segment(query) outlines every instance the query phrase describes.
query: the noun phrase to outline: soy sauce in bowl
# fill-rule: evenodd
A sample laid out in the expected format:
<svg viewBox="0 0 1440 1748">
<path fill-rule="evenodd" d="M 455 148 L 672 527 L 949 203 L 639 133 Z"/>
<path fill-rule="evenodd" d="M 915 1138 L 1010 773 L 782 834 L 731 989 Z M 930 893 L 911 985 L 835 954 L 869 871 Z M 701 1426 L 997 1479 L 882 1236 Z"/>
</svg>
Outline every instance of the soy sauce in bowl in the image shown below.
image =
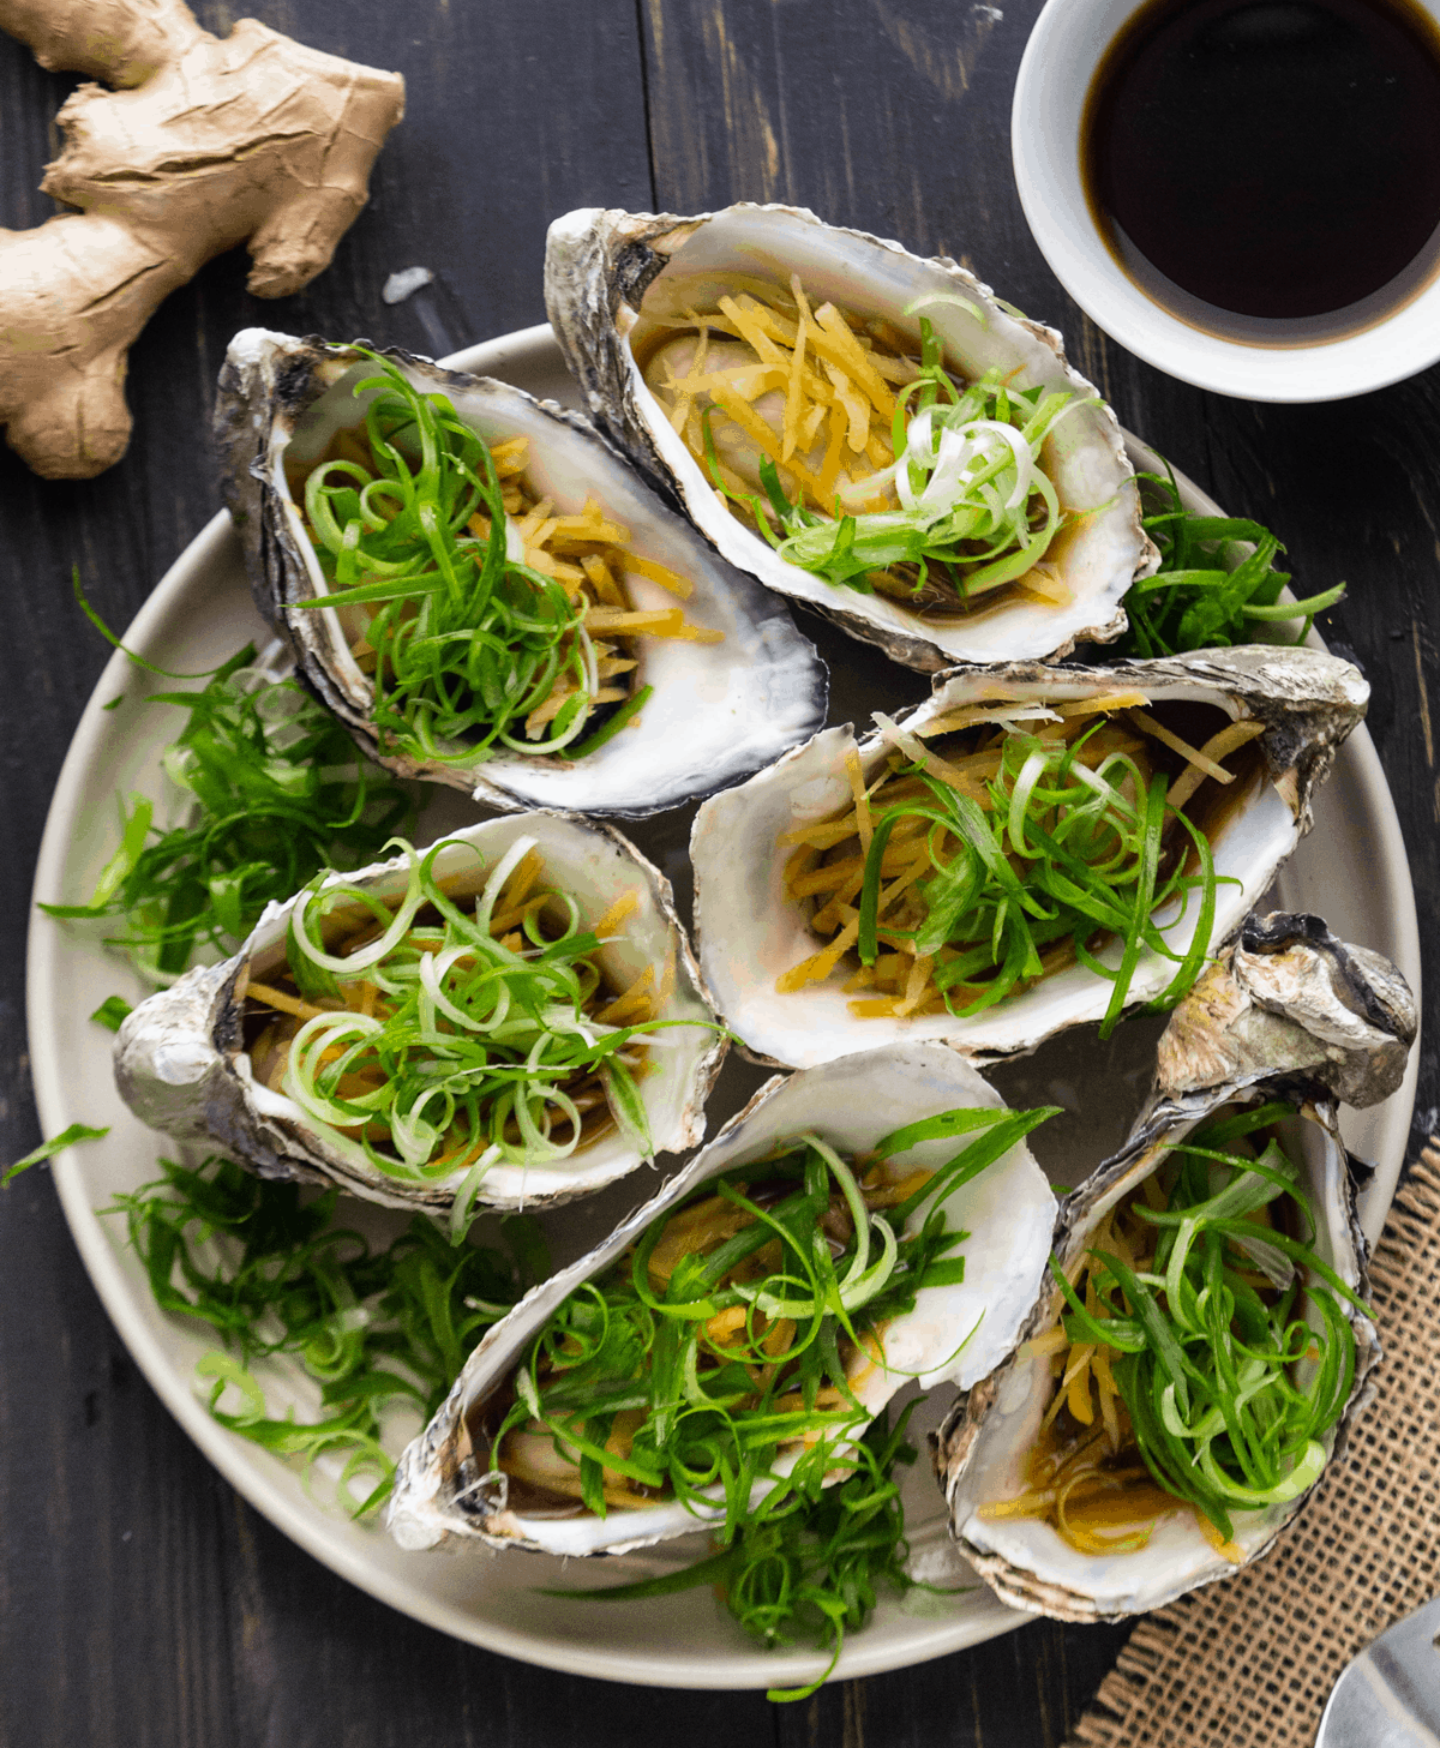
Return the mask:
<svg viewBox="0 0 1440 1748">
<path fill-rule="evenodd" d="M 1384 318 L 1423 289 L 1440 267 L 1440 27 L 1412 0 L 1148 0 L 1102 58 L 1089 89 L 1081 125 L 1081 173 L 1090 209 L 1107 244 L 1133 281 L 1176 316 L 1219 335 L 1258 343 L 1305 344 L 1356 332 Z"/>
</svg>

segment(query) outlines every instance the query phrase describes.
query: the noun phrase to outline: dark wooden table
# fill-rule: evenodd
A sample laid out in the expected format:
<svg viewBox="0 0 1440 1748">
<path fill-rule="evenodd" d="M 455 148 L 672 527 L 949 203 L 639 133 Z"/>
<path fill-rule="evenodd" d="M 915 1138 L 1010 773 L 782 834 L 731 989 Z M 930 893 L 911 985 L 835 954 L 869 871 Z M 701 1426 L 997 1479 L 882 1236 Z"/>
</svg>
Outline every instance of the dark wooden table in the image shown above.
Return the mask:
<svg viewBox="0 0 1440 1748">
<path fill-rule="evenodd" d="M 1039 0 L 416 0 L 261 0 L 259 17 L 317 47 L 405 72 L 410 113 L 379 159 L 370 207 L 342 243 L 333 266 L 303 297 L 271 305 L 246 296 L 243 256 L 222 257 L 167 303 L 133 350 L 129 380 L 136 430 L 128 458 L 93 483 L 46 484 L 0 453 L 0 600 L 10 664 L 0 688 L 0 769 L 9 852 L 0 866 L 0 1161 L 36 1144 L 24 1028 L 23 949 L 32 872 L 46 810 L 70 735 L 108 652 L 71 603 L 72 564 L 109 620 L 123 625 L 219 502 L 205 437 L 215 374 L 231 332 L 252 322 L 441 351 L 542 319 L 540 274 L 546 223 L 577 204 L 696 213 L 740 198 L 788 200 L 926 252 L 950 252 L 1015 302 L 1065 329 L 1071 357 L 1136 429 L 1236 512 L 1254 514 L 1278 529 L 1307 593 L 1346 578 L 1352 591 L 1327 634 L 1366 669 L 1374 687 L 1370 721 L 1406 829 L 1422 920 L 1435 914 L 1440 797 L 1427 686 L 1440 627 L 1440 372 L 1355 402 L 1278 409 L 1212 397 L 1165 379 L 1114 347 L 1063 295 L 1029 237 L 1011 181 L 1008 134 L 1012 82 Z M 752 1740 L 925 1748 L 984 1742 L 1022 1748 L 1059 1743 L 1125 1642 L 1126 1630 L 1035 1624 L 975 1651 L 825 1691 L 807 1705 L 771 1708 L 762 1696 L 640 1690 L 558 1676 L 449 1641 L 350 1588 L 255 1515 L 200 1457 L 135 1371 L 84 1275 L 45 1172 L 33 1172 L 0 1197 L 0 1748 L 437 1744 L 685 1742 L 695 1748 Z M 19 44 L 0 37 L 0 222 L 23 229 L 51 213 L 37 183 L 57 141 L 52 117 L 74 81 L 43 73 Z M 434 271 L 434 288 L 391 308 L 380 297 L 388 273 L 415 264 Z M 1425 1045 L 1416 1124 L 1433 1128 L 1440 1090 L 1433 1044 Z M 197 7 L 203 23 L 223 33 L 233 13 L 215 0 Z M 1426 940 L 1428 988 L 1440 989 L 1440 963 Z"/>
</svg>

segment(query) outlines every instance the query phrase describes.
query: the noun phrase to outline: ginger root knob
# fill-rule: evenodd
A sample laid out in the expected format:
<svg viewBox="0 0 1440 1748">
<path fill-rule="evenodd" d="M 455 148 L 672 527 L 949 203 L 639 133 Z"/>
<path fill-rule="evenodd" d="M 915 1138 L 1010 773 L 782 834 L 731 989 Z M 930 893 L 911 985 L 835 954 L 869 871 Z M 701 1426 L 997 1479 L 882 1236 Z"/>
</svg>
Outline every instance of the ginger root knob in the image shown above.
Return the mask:
<svg viewBox="0 0 1440 1748">
<path fill-rule="evenodd" d="M 262 298 L 293 294 L 327 266 L 341 236 L 366 202 L 369 172 L 387 133 L 403 115 L 403 79 L 307 48 L 247 18 L 223 40 L 206 33 L 178 0 L 0 0 L 0 27 L 26 41 L 45 67 L 90 72 L 121 89 L 82 86 L 58 113 L 66 145 L 44 175 L 43 190 L 79 210 L 22 233 L 0 229 L 0 418 L 9 444 L 37 473 L 50 478 L 92 478 L 123 456 L 132 426 L 123 391 L 128 349 L 159 303 L 215 255 L 246 242 L 253 261 L 248 289 Z"/>
</svg>

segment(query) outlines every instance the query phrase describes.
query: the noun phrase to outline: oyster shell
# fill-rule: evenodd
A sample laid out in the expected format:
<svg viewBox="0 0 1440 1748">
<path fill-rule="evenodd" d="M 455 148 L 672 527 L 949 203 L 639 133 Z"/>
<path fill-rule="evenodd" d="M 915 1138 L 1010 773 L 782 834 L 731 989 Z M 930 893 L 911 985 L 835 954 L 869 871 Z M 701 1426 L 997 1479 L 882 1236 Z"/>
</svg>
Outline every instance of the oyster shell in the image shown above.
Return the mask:
<svg viewBox="0 0 1440 1748">
<path fill-rule="evenodd" d="M 390 1531 L 405 1548 L 430 1547 L 452 1535 L 561 1554 L 617 1553 L 693 1530 L 704 1521 L 675 1501 L 642 1510 L 612 1510 L 604 1520 L 581 1512 L 572 1517 L 529 1516 L 508 1506 L 508 1476 L 481 1473 L 466 1426 L 467 1416 L 500 1386 L 539 1328 L 571 1290 L 612 1265 L 653 1221 L 715 1174 L 768 1153 L 777 1140 L 812 1129 L 845 1154 L 864 1150 L 900 1126 L 958 1105 L 1003 1110 L 999 1097 L 962 1059 L 933 1045 L 891 1046 L 791 1077 L 772 1079 L 656 1197 L 632 1214 L 597 1249 L 535 1290 L 485 1335 L 432 1423 L 401 1457 L 388 1518 Z M 966 1280 L 959 1286 L 925 1289 L 912 1313 L 895 1319 L 886 1328 L 886 1352 L 894 1372 L 879 1368 L 857 1389 L 873 1414 L 915 1373 L 928 1385 L 951 1380 L 965 1388 L 987 1373 L 1008 1350 L 1044 1270 L 1055 1204 L 1045 1179 L 1023 1142 L 950 1196 L 943 1206 L 971 1235 L 964 1249 Z M 935 1167 L 951 1156 L 955 1144 L 936 1141 L 906 1156 Z M 957 1340 L 985 1314 L 957 1357 Z"/>
<path fill-rule="evenodd" d="M 451 1206 L 465 1171 L 422 1184 L 385 1174 L 344 1138 L 325 1133 L 292 1100 L 255 1079 L 241 1021 L 252 961 L 280 960 L 298 897 L 269 907 L 238 954 L 221 965 L 198 967 L 142 1003 L 122 1024 L 115 1046 L 115 1073 L 121 1095 L 143 1121 L 176 1137 L 219 1148 L 263 1176 L 320 1182 L 389 1206 L 440 1211 Z M 601 950 L 611 981 L 623 989 L 648 966 L 673 965 L 672 988 L 659 1018 L 695 1022 L 668 1030 L 639 1083 L 654 1151 L 681 1151 L 704 1138 L 704 1103 L 725 1054 L 665 878 L 616 831 L 549 812 L 499 817 L 450 835 L 434 863 L 440 878 L 453 871 L 473 878 L 477 849 L 491 868 L 521 836 L 533 837 L 544 860 L 546 883 L 576 898 L 582 916 L 595 921 L 623 894 L 635 891 L 639 902 L 620 935 Z M 498 1162 L 480 1184 L 477 1204 L 509 1209 L 559 1204 L 609 1184 L 642 1164 L 641 1150 L 617 1127 L 560 1161 L 527 1166 Z M 323 885 L 361 885 L 382 899 L 404 893 L 409 865 L 403 855 L 352 874 L 330 875 Z"/>
<path fill-rule="evenodd" d="M 1062 1204 L 1054 1248 L 1063 1268 L 1077 1267 L 1101 1218 L 1158 1167 L 1166 1149 L 1221 1107 L 1288 1097 L 1304 1118 L 1291 1126 L 1300 1144 L 1302 1179 L 1316 1214 L 1316 1251 L 1362 1299 L 1367 1294 L 1367 1247 L 1356 1217 L 1353 1165 L 1340 1138 L 1327 1081 L 1339 1077 L 1363 1104 L 1382 1098 L 1398 1085 L 1414 1026 L 1414 1006 L 1400 973 L 1377 955 L 1339 943 L 1313 918 L 1278 915 L 1253 922 L 1215 968 L 1207 988 L 1198 988 L 1177 1009 L 1162 1039 L 1156 1095 L 1125 1147 Z M 999 1596 L 1011 1605 L 1071 1620 L 1115 1619 L 1164 1605 L 1187 1590 L 1236 1570 L 1183 1511 L 1158 1523 L 1147 1547 L 1130 1553 L 1082 1555 L 1039 1519 L 982 1517 L 982 1506 L 1023 1492 L 1025 1463 L 1053 1388 L 1052 1364 L 1022 1347 L 954 1409 L 937 1436 L 935 1459 L 957 1543 Z M 1327 1449 L 1339 1452 L 1354 1415 L 1368 1398 L 1365 1376 L 1380 1356 L 1371 1321 L 1341 1303 L 1358 1341 L 1354 1386 L 1338 1426 L 1326 1436 Z M 1236 1514 L 1236 1540 L 1247 1562 L 1266 1551 L 1309 1492 L 1283 1505 Z M 1048 1281 L 1021 1334 L 1026 1344 L 1055 1326 L 1064 1307 L 1058 1288 Z M 1348 1012 L 1346 1044 L 1335 1046 L 1335 1016 Z M 1252 1051 L 1262 1036 L 1271 1056 L 1261 1067 Z M 1358 1072 L 1358 1059 L 1368 1053 L 1374 1072 Z"/>
<path fill-rule="evenodd" d="M 1064 1027 L 1102 1018 L 1111 985 L 1081 964 L 1072 964 L 974 1016 L 856 1017 L 850 1013 L 843 966 L 828 979 L 789 993 L 777 992 L 776 979 L 818 949 L 805 909 L 786 894 L 781 834 L 849 804 L 846 754 L 857 744 L 852 726 L 825 730 L 746 783 L 704 803 L 692 831 L 697 942 L 706 982 L 719 1009 L 747 1050 L 766 1061 L 806 1068 L 854 1050 L 900 1038 L 938 1038 L 982 1062 L 1025 1053 Z M 1369 689 L 1355 667 L 1315 650 L 1256 646 L 1091 668 L 1023 664 L 960 668 L 936 680 L 932 698 L 897 721 L 913 734 L 960 706 L 1054 702 L 1138 690 L 1154 701 L 1204 701 L 1234 718 L 1251 717 L 1266 725 L 1258 740 L 1265 775 L 1213 837 L 1217 872 L 1241 883 L 1218 887 L 1213 947 L 1231 938 L 1311 822 L 1310 796 L 1328 772 L 1337 748 L 1363 716 Z M 1151 999 L 1169 981 L 1173 967 L 1147 949 L 1130 989 L 1131 1005 Z M 859 761 L 868 778 L 890 750 L 883 733 L 859 742 Z M 1185 919 L 1165 938 L 1182 951 L 1195 925 Z"/>
<path fill-rule="evenodd" d="M 1398 969 L 1376 951 L 1338 941 L 1319 917 L 1276 912 L 1247 918 L 1237 942 L 1206 972 L 1173 1015 L 1157 1046 L 1156 1097 L 1177 1101 L 1222 1084 L 1237 1086 L 1275 1078 L 1278 1064 L 1343 1103 L 1362 1109 L 1380 1102 L 1399 1089 L 1419 1023 L 1415 997 Z"/>
<path fill-rule="evenodd" d="M 785 288 L 796 272 L 818 301 L 829 298 L 847 313 L 885 319 L 911 337 L 920 331 L 912 307 L 922 299 L 953 374 L 971 381 L 997 366 L 1020 388 L 1059 389 L 1092 398 L 1095 390 L 1065 361 L 1059 334 L 1006 309 L 983 284 L 948 258 L 921 259 L 892 242 L 824 223 L 803 208 L 745 203 L 693 218 L 583 208 L 555 220 L 549 231 L 545 268 L 546 309 L 593 415 L 644 471 L 675 494 L 693 521 L 726 559 L 823 614 L 902 664 L 930 673 L 958 662 L 1051 657 L 1067 654 L 1079 640 L 1108 641 L 1126 629 L 1121 600 L 1135 578 L 1152 572 L 1159 559 L 1140 526 L 1139 498 L 1114 415 L 1102 402 L 1066 413 L 1044 444 L 1043 461 L 1065 511 L 1098 512 L 1071 523 L 1050 550 L 1071 599 L 1045 602 L 1011 589 L 992 606 L 971 612 L 923 616 L 886 597 L 834 585 L 785 560 L 730 512 L 668 418 L 641 371 L 656 336 L 656 317 L 686 309 L 712 309 L 720 292 L 761 276 Z"/>
<path fill-rule="evenodd" d="M 725 633 L 722 641 L 706 645 L 653 638 L 637 640 L 635 684 L 655 688 L 638 719 L 581 761 L 500 751 L 482 763 L 423 762 L 379 748 L 372 721 L 373 685 L 355 661 L 336 613 L 295 606 L 330 592 L 286 479 L 285 455 L 318 457 L 337 429 L 358 426 L 363 416 L 350 385 L 375 368 L 351 349 L 249 328 L 232 340 L 219 385 L 215 425 L 225 459 L 224 490 L 243 544 L 253 592 L 262 615 L 291 645 L 299 673 L 369 756 L 395 772 L 460 788 L 494 809 L 539 806 L 636 818 L 682 804 L 752 773 L 824 722 L 827 691 L 825 666 L 773 598 L 716 556 L 685 522 L 661 505 L 586 421 L 494 379 L 474 378 L 396 350 L 382 354 L 423 391 L 447 394 L 462 420 L 490 442 L 521 435 L 531 439 L 527 474 L 563 513 L 579 512 L 591 492 L 629 529 L 632 549 L 694 580 L 686 611 L 693 622 Z M 635 606 L 675 605 L 658 585 L 633 573 L 627 581 Z"/>
</svg>

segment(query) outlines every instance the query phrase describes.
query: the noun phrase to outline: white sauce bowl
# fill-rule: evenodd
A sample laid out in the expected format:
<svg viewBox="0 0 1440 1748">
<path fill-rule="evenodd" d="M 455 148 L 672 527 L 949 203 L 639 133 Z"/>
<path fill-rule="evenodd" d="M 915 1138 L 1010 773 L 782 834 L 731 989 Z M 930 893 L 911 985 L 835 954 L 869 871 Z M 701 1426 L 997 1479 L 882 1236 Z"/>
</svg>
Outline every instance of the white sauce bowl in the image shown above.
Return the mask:
<svg viewBox="0 0 1440 1748">
<path fill-rule="evenodd" d="M 1365 328 L 1327 340 L 1251 343 L 1207 332 L 1163 308 L 1128 277 L 1111 252 L 1087 205 L 1080 169 L 1081 120 L 1090 84 L 1104 53 L 1144 0 L 1048 0 L 1033 30 L 1020 67 L 1012 109 L 1012 156 L 1019 194 L 1028 223 L 1045 258 L 1067 291 L 1098 326 L 1135 355 L 1181 381 L 1234 397 L 1269 402 L 1315 402 L 1352 397 L 1409 377 L 1440 359 L 1440 275 L 1433 274 L 1418 292 Z M 1440 0 L 1416 1 L 1440 22 Z"/>
</svg>

